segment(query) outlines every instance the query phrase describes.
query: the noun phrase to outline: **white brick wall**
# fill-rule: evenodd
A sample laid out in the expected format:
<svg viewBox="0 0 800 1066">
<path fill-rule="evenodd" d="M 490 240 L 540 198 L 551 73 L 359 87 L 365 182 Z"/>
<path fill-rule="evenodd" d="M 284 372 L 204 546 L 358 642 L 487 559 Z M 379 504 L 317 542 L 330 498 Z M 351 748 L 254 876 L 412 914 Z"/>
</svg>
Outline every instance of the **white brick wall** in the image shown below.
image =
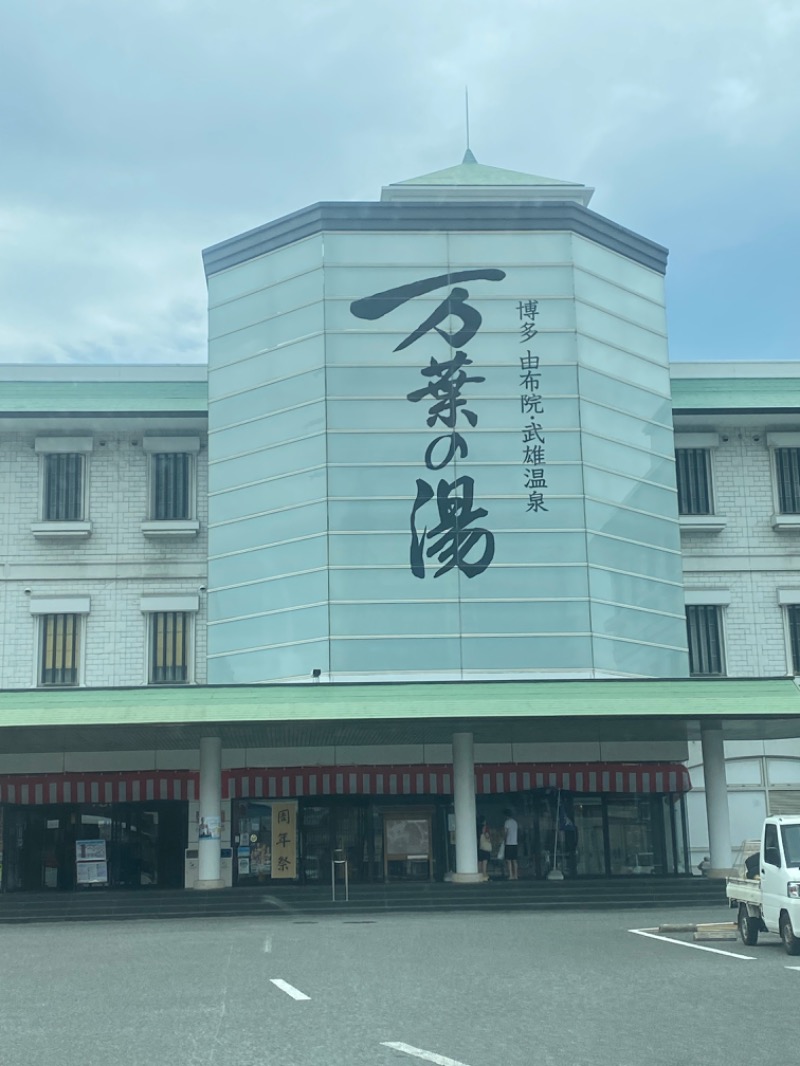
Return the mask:
<svg viewBox="0 0 800 1066">
<path fill-rule="evenodd" d="M 0 687 L 28 687 L 35 683 L 36 618 L 30 614 L 30 595 L 90 595 L 92 608 L 85 625 L 84 654 L 84 684 L 91 686 L 139 685 L 146 681 L 146 625 L 139 598 L 145 593 L 199 593 L 200 607 L 194 623 L 194 678 L 198 684 L 206 681 L 206 601 L 200 589 L 207 584 L 207 452 L 204 445 L 197 458 L 197 514 L 201 530 L 195 538 L 145 538 L 140 525 L 147 516 L 147 458 L 141 446 L 144 423 L 138 432 L 94 433 L 94 449 L 89 458 L 89 514 L 93 531 L 86 540 L 36 539 L 30 526 L 40 520 L 40 461 L 33 448 L 38 427 L 0 437 L 0 491 L 5 504 L 0 514 Z"/>
<path fill-rule="evenodd" d="M 783 609 L 778 604 L 777 589 L 800 587 L 800 531 L 774 531 L 770 522 L 775 511 L 771 457 L 766 442 L 767 430 L 786 426 L 730 427 L 720 425 L 712 427 L 720 434 L 720 444 L 713 454 L 715 513 L 728 519 L 726 527 L 719 533 L 683 532 L 682 537 L 685 588 L 690 589 L 729 589 L 731 604 L 723 609 L 727 671 L 730 676 L 777 676 L 789 673 Z"/>
<path fill-rule="evenodd" d="M 30 526 L 40 519 L 40 469 L 33 443 L 37 434 L 56 431 L 26 424 L 25 431 L 0 437 L 0 484 L 6 505 L 0 512 L 0 595 L 5 604 L 0 612 L 0 686 L 25 687 L 34 683 L 35 625 L 24 589 L 31 588 L 32 594 L 89 595 L 92 603 L 85 634 L 85 683 L 89 685 L 127 685 L 143 683 L 145 672 L 145 620 L 139 608 L 139 597 L 146 592 L 195 593 L 206 584 L 207 526 L 207 453 L 204 446 L 197 458 L 197 504 L 201 530 L 197 538 L 155 539 L 144 537 L 139 524 L 147 517 L 147 459 L 141 444 L 146 424 L 136 432 L 94 433 L 94 449 L 89 458 L 91 536 L 81 542 L 34 538 Z M 721 442 L 713 456 L 716 513 L 728 519 L 721 533 L 683 532 L 685 585 L 690 589 L 728 589 L 731 601 L 724 611 L 727 673 L 731 676 L 774 676 L 788 673 L 784 612 L 777 601 L 778 588 L 800 587 L 800 531 L 774 531 L 770 525 L 774 507 L 771 464 L 765 436 L 769 427 L 717 427 Z M 195 680 L 205 683 L 206 617 L 203 593 L 195 627 Z"/>
</svg>

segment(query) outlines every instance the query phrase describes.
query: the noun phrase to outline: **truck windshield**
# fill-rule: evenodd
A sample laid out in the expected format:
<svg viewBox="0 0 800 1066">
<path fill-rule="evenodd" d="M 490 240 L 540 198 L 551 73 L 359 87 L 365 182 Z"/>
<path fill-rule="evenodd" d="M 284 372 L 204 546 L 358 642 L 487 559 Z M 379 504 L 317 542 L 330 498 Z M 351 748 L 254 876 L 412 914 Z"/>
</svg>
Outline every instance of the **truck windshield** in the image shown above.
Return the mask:
<svg viewBox="0 0 800 1066">
<path fill-rule="evenodd" d="M 794 825 L 782 826 L 781 831 L 784 851 L 787 866 L 800 866 L 800 824 Z"/>
</svg>

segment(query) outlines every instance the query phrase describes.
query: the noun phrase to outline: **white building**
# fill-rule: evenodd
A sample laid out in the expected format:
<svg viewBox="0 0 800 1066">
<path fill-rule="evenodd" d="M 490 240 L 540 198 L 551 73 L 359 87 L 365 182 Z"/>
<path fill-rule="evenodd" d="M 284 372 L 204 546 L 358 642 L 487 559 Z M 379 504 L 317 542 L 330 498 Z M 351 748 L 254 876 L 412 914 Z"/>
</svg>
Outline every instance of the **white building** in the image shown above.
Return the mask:
<svg viewBox="0 0 800 1066">
<path fill-rule="evenodd" d="M 355 880 L 477 878 L 476 814 L 497 830 L 510 803 L 520 819 L 520 875 L 542 878 L 559 855 L 566 876 L 687 875 L 707 851 L 722 872 L 768 811 L 797 809 L 800 792 L 800 588 L 800 371 L 794 364 L 668 365 L 664 295 L 665 249 L 587 210 L 592 191 L 581 185 L 483 167 L 470 158 L 458 167 L 388 187 L 376 204 L 318 204 L 206 250 L 210 313 L 209 367 L 8 367 L 0 369 L 0 552 L 0 884 L 6 891 L 104 884 L 218 887 L 281 878 L 311 881 L 329 876 L 331 854 L 342 848 Z"/>
<path fill-rule="evenodd" d="M 800 366 L 795 363 L 752 363 L 674 364 L 671 369 L 681 515 L 681 540 L 686 602 L 696 637 L 695 670 L 713 675 L 748 678 L 780 678 L 800 674 L 800 540 L 800 501 L 797 497 L 800 444 Z M 800 744 L 797 740 L 751 741 L 726 740 L 728 796 L 733 850 L 758 836 L 766 814 L 800 813 Z M 693 863 L 699 862 L 708 849 L 700 743 L 690 742 L 688 763 L 693 785 L 688 804 Z"/>
</svg>

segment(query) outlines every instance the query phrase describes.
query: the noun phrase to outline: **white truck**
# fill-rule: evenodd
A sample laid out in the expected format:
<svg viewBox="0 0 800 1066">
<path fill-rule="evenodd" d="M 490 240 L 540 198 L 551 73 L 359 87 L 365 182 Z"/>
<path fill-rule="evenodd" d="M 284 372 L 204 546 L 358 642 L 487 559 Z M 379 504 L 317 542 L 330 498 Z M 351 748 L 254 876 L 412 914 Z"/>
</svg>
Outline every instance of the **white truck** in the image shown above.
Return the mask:
<svg viewBox="0 0 800 1066">
<path fill-rule="evenodd" d="M 727 878 L 726 892 L 731 908 L 738 908 L 738 927 L 741 940 L 748 945 L 756 945 L 760 932 L 778 933 L 782 939 L 786 952 L 791 955 L 800 955 L 800 816 L 774 816 L 766 819 L 762 830 L 761 849 L 753 861 L 748 863 L 755 876 Z"/>
</svg>

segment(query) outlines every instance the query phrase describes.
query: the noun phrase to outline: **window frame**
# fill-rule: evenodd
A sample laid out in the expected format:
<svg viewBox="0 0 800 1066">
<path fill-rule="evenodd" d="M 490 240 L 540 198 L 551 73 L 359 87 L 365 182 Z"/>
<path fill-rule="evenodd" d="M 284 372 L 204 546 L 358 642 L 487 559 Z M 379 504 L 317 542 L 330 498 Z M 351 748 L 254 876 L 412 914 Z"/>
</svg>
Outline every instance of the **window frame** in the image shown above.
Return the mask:
<svg viewBox="0 0 800 1066">
<path fill-rule="evenodd" d="M 72 539 L 89 537 L 92 528 L 89 518 L 91 494 L 91 473 L 92 465 L 89 459 L 93 449 L 93 438 L 89 436 L 42 437 L 35 438 L 34 450 L 38 457 L 38 488 L 37 521 L 31 525 L 31 531 L 36 538 L 65 538 Z M 47 475 L 49 458 L 58 455 L 77 455 L 80 459 L 81 479 L 80 518 L 74 519 L 45 518 L 47 495 Z"/>
<path fill-rule="evenodd" d="M 793 450 L 800 453 L 800 432 L 767 432 L 766 441 L 769 451 L 770 474 L 773 503 L 773 512 L 771 522 L 772 528 L 777 531 L 785 531 L 800 530 L 800 509 L 796 512 L 782 510 L 781 492 L 780 488 L 778 452 L 786 450 Z"/>
<path fill-rule="evenodd" d="M 146 622 L 145 629 L 145 684 L 149 687 L 187 686 L 195 683 L 195 623 L 196 611 L 167 606 L 163 609 L 144 608 Z M 159 615 L 183 615 L 184 639 L 184 651 L 186 674 L 184 680 L 154 680 L 155 660 L 155 628 Z"/>
<path fill-rule="evenodd" d="M 85 684 L 84 665 L 85 667 L 86 615 L 82 612 L 73 610 L 69 611 L 54 610 L 33 615 L 36 628 L 35 639 L 34 674 L 34 687 L 43 690 L 83 688 Z M 49 683 L 44 680 L 46 639 L 45 627 L 51 618 L 73 618 L 76 649 L 72 652 L 75 659 L 75 681 L 66 683 Z"/>
<path fill-rule="evenodd" d="M 141 523 L 141 531 L 147 537 L 161 538 L 166 537 L 193 537 L 198 534 L 200 526 L 197 516 L 199 507 L 198 490 L 199 460 L 198 455 L 201 449 L 200 436 L 145 436 L 142 441 L 143 451 L 147 458 L 146 491 L 145 511 L 148 517 Z M 171 453 L 178 453 L 188 456 L 188 495 L 189 517 L 178 519 L 158 519 L 152 517 L 155 513 L 156 472 L 156 456 Z"/>
<path fill-rule="evenodd" d="M 720 444 L 719 434 L 715 432 L 696 432 L 676 430 L 674 437 L 676 491 L 678 487 L 678 451 L 701 451 L 705 453 L 706 479 L 706 487 L 709 509 L 708 513 L 681 513 L 679 509 L 680 493 L 676 493 L 676 508 L 681 531 L 685 533 L 697 532 L 708 533 L 719 533 L 727 526 L 727 518 L 719 513 L 716 489 L 716 462 L 715 453 Z"/>
<path fill-rule="evenodd" d="M 39 511 L 40 521 L 45 523 L 62 524 L 81 522 L 87 521 L 87 495 L 88 465 L 85 452 L 75 452 L 45 452 L 40 455 L 40 500 Z M 78 514 L 70 517 L 63 516 L 53 517 L 47 513 L 49 490 L 48 473 L 54 461 L 67 459 L 71 457 L 78 460 L 80 483 L 78 495 Z"/>
<path fill-rule="evenodd" d="M 676 461 L 676 485 L 678 493 L 678 513 L 680 519 L 691 519 L 710 518 L 716 514 L 713 448 L 705 446 L 686 446 L 676 443 L 675 451 Z M 697 510 L 682 511 L 680 507 L 681 499 L 681 480 L 678 475 L 681 465 L 678 460 L 678 453 L 694 453 L 704 456 L 705 474 L 705 491 L 708 503 L 708 510 L 701 511 Z"/>
<path fill-rule="evenodd" d="M 784 621 L 787 676 L 792 677 L 800 677 L 800 599 L 793 602 L 785 602 L 781 603 Z M 793 637 L 793 630 L 796 626 L 797 632 L 797 659 L 795 659 L 795 641 Z M 793 613 L 797 616 L 796 622 L 793 626 Z"/>
<path fill-rule="evenodd" d="M 764 846 L 762 858 L 764 863 L 780 869 L 782 862 L 782 857 L 780 843 L 780 836 L 777 825 L 770 823 L 765 823 L 764 830 Z M 767 853 L 777 852 L 777 863 L 772 859 L 767 858 Z"/>
<path fill-rule="evenodd" d="M 147 479 L 147 522 L 152 523 L 167 523 L 192 522 L 196 520 L 197 514 L 197 465 L 196 454 L 190 451 L 180 451 L 169 449 L 164 451 L 152 451 L 147 453 L 148 464 Z M 187 513 L 180 517 L 156 517 L 158 459 L 162 456 L 179 456 L 185 458 L 187 469 L 186 473 L 187 487 Z"/>
<path fill-rule="evenodd" d="M 800 521 L 800 444 L 794 445 L 781 444 L 771 447 L 772 459 L 772 474 L 775 510 L 775 514 Z M 797 472 L 797 491 L 791 493 L 795 498 L 795 509 L 786 509 L 783 505 L 785 501 L 782 497 L 782 480 L 779 472 L 782 466 L 779 458 L 781 453 L 794 453 L 794 467 Z"/>
<path fill-rule="evenodd" d="M 719 603 L 686 603 L 685 608 L 686 616 L 687 646 L 689 654 L 689 676 L 693 678 L 706 678 L 727 677 L 725 618 L 724 605 Z M 698 672 L 692 670 L 692 643 L 690 631 L 690 612 L 715 612 L 718 641 L 718 655 L 720 666 L 719 672 Z"/>
</svg>

